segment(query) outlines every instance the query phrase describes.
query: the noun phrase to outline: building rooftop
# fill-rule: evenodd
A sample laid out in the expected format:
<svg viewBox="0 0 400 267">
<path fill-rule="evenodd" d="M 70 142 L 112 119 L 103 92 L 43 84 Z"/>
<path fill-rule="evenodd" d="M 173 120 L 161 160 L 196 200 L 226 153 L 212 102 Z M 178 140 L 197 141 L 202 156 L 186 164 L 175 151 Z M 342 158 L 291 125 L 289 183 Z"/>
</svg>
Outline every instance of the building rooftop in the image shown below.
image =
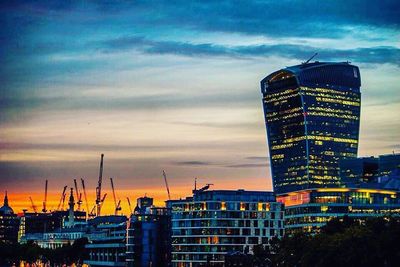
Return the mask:
<svg viewBox="0 0 400 267">
<path fill-rule="evenodd" d="M 298 65 L 290 66 L 274 72 L 265 77 L 261 82 L 268 86 L 262 89 L 264 94 L 267 88 L 274 89 L 279 88 L 283 85 L 286 86 L 296 86 L 300 85 L 304 86 L 317 85 L 333 85 L 346 87 L 350 87 L 356 89 L 361 86 L 361 82 L 360 73 L 358 67 L 350 64 L 349 62 L 321 62 L 318 61 L 310 63 L 306 63 Z"/>
<path fill-rule="evenodd" d="M 275 194 L 271 191 L 248 191 L 241 189 L 237 190 L 208 190 L 202 191 L 198 190 L 194 191 L 194 195 L 186 198 L 182 200 L 170 200 L 169 202 L 194 201 L 211 201 L 209 200 L 218 201 L 236 201 L 259 202 L 268 202 L 275 201 Z"/>
</svg>

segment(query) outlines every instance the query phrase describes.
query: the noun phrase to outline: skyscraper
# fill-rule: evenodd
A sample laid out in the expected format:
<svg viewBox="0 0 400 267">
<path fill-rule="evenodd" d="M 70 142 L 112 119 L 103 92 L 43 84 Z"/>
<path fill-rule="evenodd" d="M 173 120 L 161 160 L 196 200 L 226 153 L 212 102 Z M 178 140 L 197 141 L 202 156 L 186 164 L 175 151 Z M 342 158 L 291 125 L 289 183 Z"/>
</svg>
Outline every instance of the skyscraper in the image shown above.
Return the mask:
<svg viewBox="0 0 400 267">
<path fill-rule="evenodd" d="M 332 63 L 314 62 L 294 66 L 279 70 L 269 75 L 261 81 L 261 87 L 268 140 L 271 167 L 274 190 L 277 194 L 309 188 L 334 187 L 340 185 L 339 164 L 340 159 L 357 157 L 360 111 L 360 75 L 358 67 L 347 63 Z"/>
</svg>

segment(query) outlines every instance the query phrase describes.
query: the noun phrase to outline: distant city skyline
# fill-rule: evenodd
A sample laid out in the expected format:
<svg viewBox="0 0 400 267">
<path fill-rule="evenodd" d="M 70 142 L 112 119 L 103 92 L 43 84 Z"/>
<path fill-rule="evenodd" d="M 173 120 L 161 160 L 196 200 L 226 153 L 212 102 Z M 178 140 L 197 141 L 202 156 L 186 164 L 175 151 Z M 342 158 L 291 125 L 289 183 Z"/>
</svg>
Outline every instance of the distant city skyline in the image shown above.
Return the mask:
<svg viewBox="0 0 400 267">
<path fill-rule="evenodd" d="M 110 4 L 50 2 L 34 3 L 24 2 L 0 4 L 0 56 L 3 62 L 0 71 L 0 200 L 8 189 L 10 204 L 16 213 L 30 207 L 29 196 L 40 206 L 43 200 L 45 178 L 49 180 L 49 206 L 57 205 L 63 186 L 73 187 L 73 179 L 85 178 L 91 203 L 94 203 L 94 192 L 97 181 L 100 154 L 105 153 L 104 190 L 108 195 L 104 210 L 111 214 L 113 210 L 108 177 L 113 177 L 123 209 L 127 212 L 126 195 L 133 202 L 146 193 L 160 204 L 167 198 L 161 171 L 166 169 L 173 198 L 189 196 L 196 176 L 200 184 L 213 183 L 215 189 L 272 190 L 259 81 L 273 71 L 305 61 L 316 52 L 318 61 L 349 61 L 360 67 L 362 96 L 359 156 L 387 154 L 400 149 L 400 92 L 400 36 L 397 0 L 378 3 L 374 1 L 337 1 L 330 3 L 311 1 L 295 3 L 286 1 L 260 3 L 256 1 L 237 3 L 226 1 L 205 2 L 201 1 L 181 2 L 154 1 L 150 4 L 117 2 Z"/>
</svg>

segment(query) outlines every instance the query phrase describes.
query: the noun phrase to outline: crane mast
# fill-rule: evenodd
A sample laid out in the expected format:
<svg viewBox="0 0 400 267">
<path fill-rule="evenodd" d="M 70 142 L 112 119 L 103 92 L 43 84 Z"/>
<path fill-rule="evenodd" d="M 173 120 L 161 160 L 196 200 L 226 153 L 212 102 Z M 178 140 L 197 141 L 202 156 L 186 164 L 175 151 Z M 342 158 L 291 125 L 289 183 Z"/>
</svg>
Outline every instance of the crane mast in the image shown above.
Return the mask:
<svg viewBox="0 0 400 267">
<path fill-rule="evenodd" d="M 126 197 L 127 199 L 128 204 L 130 212 L 130 214 L 132 214 L 132 210 L 131 203 L 129 197 Z"/>
<path fill-rule="evenodd" d="M 114 186 L 113 179 L 114 178 L 110 178 L 111 185 L 113 196 L 114 204 L 115 208 L 115 212 L 116 214 L 117 204 L 116 199 Z"/>
<path fill-rule="evenodd" d="M 29 197 L 31 204 L 31 206 L 34 212 L 37 213 L 37 208 L 33 201 L 32 197 Z"/>
<path fill-rule="evenodd" d="M 171 200 L 169 186 L 168 187 L 167 177 L 165 172 L 163 169 L 163 175 L 165 183 L 165 185 L 167 190 L 168 196 L 168 200 Z"/>
<path fill-rule="evenodd" d="M 61 205 L 63 202 L 64 199 L 65 201 L 65 194 L 67 187 L 68 186 L 64 186 L 63 190 L 59 203 L 57 207 L 57 210 L 60 210 L 61 206 Z"/>
<path fill-rule="evenodd" d="M 116 215 L 119 213 L 117 212 L 121 210 L 120 204 L 122 202 L 119 200 L 118 204 L 117 201 L 115 191 L 113 180 L 113 178 L 110 178 L 111 185 L 112 189 L 113 197 L 115 208 L 115 215 Z"/>
<path fill-rule="evenodd" d="M 122 210 L 121 209 L 121 200 L 118 200 L 117 207 L 116 205 L 115 215 L 118 215 L 118 211 Z"/>
<path fill-rule="evenodd" d="M 48 184 L 48 180 L 46 180 L 45 183 L 45 195 L 44 199 L 43 204 L 42 212 L 46 213 L 47 211 L 46 206 L 47 202 L 47 198 Z"/>
<path fill-rule="evenodd" d="M 100 210 L 102 207 L 104 202 L 107 195 L 107 194 L 106 192 L 103 196 L 103 197 L 100 202 Z"/>
<path fill-rule="evenodd" d="M 103 162 L 104 154 L 101 154 L 100 168 L 99 173 L 98 185 L 96 188 L 96 201 L 97 211 L 96 215 L 99 216 L 100 216 L 101 212 L 102 202 L 103 202 L 101 198 L 101 188 L 102 184 L 103 166 Z"/>
<path fill-rule="evenodd" d="M 67 194 L 65 189 L 62 197 L 62 210 L 64 210 L 64 207 L 66 195 Z"/>
<path fill-rule="evenodd" d="M 87 199 L 86 190 L 84 180 L 82 177 L 81 180 L 83 190 L 84 196 L 86 207 L 86 214 L 88 217 L 89 213 L 89 205 Z"/>
<path fill-rule="evenodd" d="M 76 179 L 74 179 L 74 183 L 75 189 L 77 200 L 77 205 L 78 205 L 77 209 L 79 212 L 81 207 L 82 201 L 82 194 L 79 192 L 77 183 Z"/>
<path fill-rule="evenodd" d="M 96 205 L 94 205 L 88 216 L 95 216 L 95 212 L 94 214 L 96 207 Z"/>
</svg>

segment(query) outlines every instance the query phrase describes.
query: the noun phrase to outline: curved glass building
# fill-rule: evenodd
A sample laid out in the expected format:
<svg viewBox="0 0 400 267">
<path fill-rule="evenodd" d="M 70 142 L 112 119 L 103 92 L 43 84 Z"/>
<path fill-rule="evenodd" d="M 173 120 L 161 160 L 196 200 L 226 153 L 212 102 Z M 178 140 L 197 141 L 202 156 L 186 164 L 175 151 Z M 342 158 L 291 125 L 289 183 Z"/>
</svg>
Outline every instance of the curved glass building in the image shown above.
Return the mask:
<svg viewBox="0 0 400 267">
<path fill-rule="evenodd" d="M 269 75 L 261 81 L 261 86 L 269 149 L 274 191 L 278 194 L 310 188 L 335 187 L 340 186 L 339 160 L 346 158 L 353 158 L 357 157 L 359 133 L 361 96 L 360 95 L 360 73 L 358 67 L 345 62 L 338 63 L 315 62 L 311 63 L 298 65 L 279 70 Z"/>
</svg>

